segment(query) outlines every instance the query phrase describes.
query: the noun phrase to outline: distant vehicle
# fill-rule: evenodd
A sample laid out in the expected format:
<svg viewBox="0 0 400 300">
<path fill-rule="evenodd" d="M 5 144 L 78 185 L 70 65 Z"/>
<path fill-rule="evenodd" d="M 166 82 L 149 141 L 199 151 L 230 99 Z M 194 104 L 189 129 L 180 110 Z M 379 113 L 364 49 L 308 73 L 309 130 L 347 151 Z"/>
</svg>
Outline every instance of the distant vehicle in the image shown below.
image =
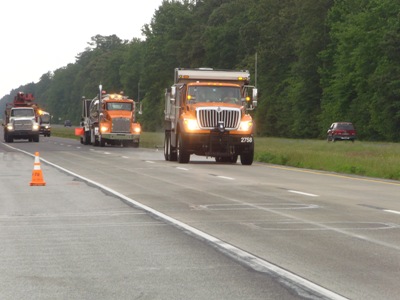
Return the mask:
<svg viewBox="0 0 400 300">
<path fill-rule="evenodd" d="M 40 134 L 44 135 L 46 138 L 46 136 L 50 137 L 51 135 L 51 115 L 47 112 L 40 110 L 39 111 L 39 118 L 38 118 L 40 126 Z"/>
<path fill-rule="evenodd" d="M 356 130 L 351 122 L 335 122 L 330 126 L 327 132 L 327 140 L 328 142 L 332 141 L 334 142 L 340 140 L 349 140 L 353 142 L 355 141 L 356 137 Z"/>
<path fill-rule="evenodd" d="M 141 104 L 126 96 L 122 92 L 117 94 L 113 93 L 109 94 L 99 85 L 99 95 L 91 99 L 82 98 L 82 117 L 80 127 L 76 128 L 76 135 L 80 136 L 81 143 L 85 145 L 91 144 L 95 146 L 104 147 L 106 144 L 111 145 L 119 145 L 129 147 L 139 147 L 141 131 L 141 126 L 137 119 L 137 114 L 142 114 Z"/>
<path fill-rule="evenodd" d="M 12 103 L 7 103 L 5 113 L 5 123 L 3 123 L 4 129 L 4 141 L 7 143 L 12 143 L 16 139 L 29 139 L 30 142 L 39 142 L 39 128 L 40 126 L 37 121 L 38 117 L 38 109 L 37 105 L 33 102 L 34 100 L 33 94 L 26 94 L 22 92 L 18 92 L 14 99 Z"/>
<path fill-rule="evenodd" d="M 69 120 L 65 120 L 64 125 L 64 127 L 71 127 L 72 125 L 71 121 Z"/>
</svg>

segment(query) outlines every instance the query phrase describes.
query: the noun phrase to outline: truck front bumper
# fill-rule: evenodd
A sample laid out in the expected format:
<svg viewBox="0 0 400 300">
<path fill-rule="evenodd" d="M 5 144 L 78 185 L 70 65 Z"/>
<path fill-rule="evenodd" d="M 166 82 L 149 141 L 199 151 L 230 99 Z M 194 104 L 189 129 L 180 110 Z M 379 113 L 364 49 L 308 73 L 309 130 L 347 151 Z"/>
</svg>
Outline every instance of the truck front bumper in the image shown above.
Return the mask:
<svg viewBox="0 0 400 300">
<path fill-rule="evenodd" d="M 116 140 L 133 141 L 139 141 L 140 137 L 140 135 L 139 134 L 135 134 L 117 133 L 104 133 L 101 135 L 103 139 L 110 140 Z"/>
<path fill-rule="evenodd" d="M 237 134 L 229 134 L 229 132 L 221 133 L 213 131 L 208 134 L 202 134 L 184 133 L 183 135 L 185 143 L 185 148 L 190 152 L 198 155 L 215 156 L 230 156 L 234 154 L 238 154 L 239 155 L 244 152 L 252 151 L 254 148 L 254 139 L 253 134 L 245 134 L 241 135 Z"/>
</svg>

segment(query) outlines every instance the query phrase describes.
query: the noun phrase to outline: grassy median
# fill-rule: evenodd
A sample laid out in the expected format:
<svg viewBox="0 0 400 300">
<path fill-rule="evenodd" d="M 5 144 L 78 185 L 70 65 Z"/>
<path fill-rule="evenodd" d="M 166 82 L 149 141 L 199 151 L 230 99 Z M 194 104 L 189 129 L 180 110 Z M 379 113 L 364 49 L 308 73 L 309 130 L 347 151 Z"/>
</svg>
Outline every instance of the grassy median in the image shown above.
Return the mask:
<svg viewBox="0 0 400 300">
<path fill-rule="evenodd" d="M 353 143 L 348 141 L 328 142 L 324 140 L 286 139 L 282 138 L 256 137 L 255 142 L 255 160 L 261 162 L 318 170 L 380 178 L 400 180 L 400 144 L 396 143 L 389 143 L 356 141 Z M 148 148 L 163 147 L 164 133 L 143 132 L 141 138 L 140 147 Z M 61 127 L 57 126 L 52 128 L 52 133 L 54 136 L 78 139 L 74 134 L 74 127 Z"/>
</svg>

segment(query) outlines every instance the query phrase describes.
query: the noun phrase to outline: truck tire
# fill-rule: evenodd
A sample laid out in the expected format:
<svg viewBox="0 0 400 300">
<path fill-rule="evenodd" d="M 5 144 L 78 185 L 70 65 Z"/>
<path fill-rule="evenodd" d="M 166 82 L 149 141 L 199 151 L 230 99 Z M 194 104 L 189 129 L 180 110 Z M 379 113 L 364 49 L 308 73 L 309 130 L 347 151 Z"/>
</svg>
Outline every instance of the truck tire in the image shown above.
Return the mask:
<svg viewBox="0 0 400 300">
<path fill-rule="evenodd" d="M 236 164 L 238 159 L 238 155 L 234 154 L 236 155 L 234 155 L 228 158 L 228 162 L 233 163 L 231 164 Z"/>
<path fill-rule="evenodd" d="M 32 141 L 35 142 L 39 142 L 39 134 L 34 136 L 33 135 Z"/>
<path fill-rule="evenodd" d="M 252 165 L 254 157 L 254 149 L 253 147 L 250 151 L 242 153 L 240 156 L 240 158 L 242 165 Z"/>
<path fill-rule="evenodd" d="M 186 151 L 185 141 L 182 135 L 180 133 L 178 136 L 177 159 L 180 164 L 181 163 L 188 163 L 190 160 L 190 153 Z"/>
<path fill-rule="evenodd" d="M 171 141 L 171 132 L 167 131 L 165 132 L 164 147 L 164 154 L 165 160 L 170 161 L 177 161 L 177 155 L 176 148 L 172 146 Z"/>
<path fill-rule="evenodd" d="M 170 161 L 177 161 L 177 150 L 175 146 L 174 148 L 170 142 L 170 149 L 169 147 L 170 157 Z"/>
<path fill-rule="evenodd" d="M 90 143 L 91 136 L 91 132 L 89 131 L 84 131 L 84 133 L 82 137 L 81 138 L 81 143 L 85 145 L 89 145 Z"/>
<path fill-rule="evenodd" d="M 166 161 L 170 161 L 170 146 L 171 140 L 170 133 L 166 131 L 165 130 L 164 147 L 164 157 Z"/>
<path fill-rule="evenodd" d="M 8 134 L 9 133 L 4 133 L 4 139 L 6 143 L 12 143 L 13 141 L 13 137 Z"/>
</svg>

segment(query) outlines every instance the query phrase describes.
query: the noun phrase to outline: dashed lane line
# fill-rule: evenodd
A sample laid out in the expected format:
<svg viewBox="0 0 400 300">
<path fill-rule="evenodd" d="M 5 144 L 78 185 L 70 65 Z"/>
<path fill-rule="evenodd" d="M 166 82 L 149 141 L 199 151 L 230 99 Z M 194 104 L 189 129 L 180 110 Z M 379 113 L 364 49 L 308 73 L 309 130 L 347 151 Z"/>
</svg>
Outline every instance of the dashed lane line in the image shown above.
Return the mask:
<svg viewBox="0 0 400 300">
<path fill-rule="evenodd" d="M 341 300 L 346 298 L 338 294 L 284 269 L 260 258 L 204 232 L 154 209 L 132 199 L 108 187 L 82 176 L 51 162 L 41 158 L 41 161 L 77 178 L 83 181 L 93 185 L 104 191 L 109 192 L 129 205 L 147 212 L 147 213 L 172 225 L 195 237 L 208 243 L 226 255 L 239 262 L 246 265 L 252 269 L 264 273 L 274 275 L 279 277 L 283 283 L 289 286 L 295 290 L 300 294 L 306 292 L 318 295 L 324 299 Z M 35 156 L 30 153 L 10 146 L 9 147 L 33 157 Z"/>
<path fill-rule="evenodd" d="M 307 196 L 313 197 L 317 197 L 319 196 L 314 194 L 302 192 L 300 191 L 292 190 L 288 190 L 288 192 L 302 195 Z"/>
</svg>

